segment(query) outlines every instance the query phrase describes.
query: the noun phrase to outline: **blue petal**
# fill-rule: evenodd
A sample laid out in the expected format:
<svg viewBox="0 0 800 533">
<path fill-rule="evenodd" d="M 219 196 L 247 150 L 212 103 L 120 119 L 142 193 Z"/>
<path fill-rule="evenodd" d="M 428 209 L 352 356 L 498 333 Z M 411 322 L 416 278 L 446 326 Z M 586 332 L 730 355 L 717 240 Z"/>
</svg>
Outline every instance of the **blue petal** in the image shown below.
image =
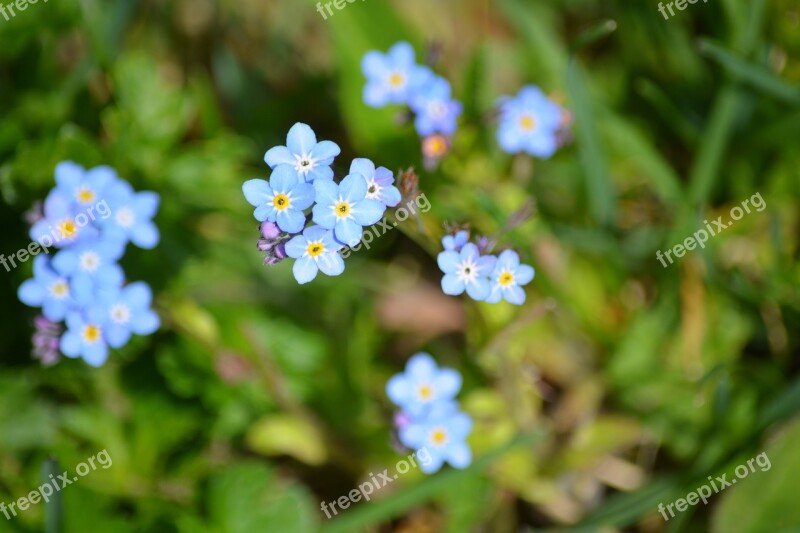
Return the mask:
<svg viewBox="0 0 800 533">
<path fill-rule="evenodd" d="M 133 309 L 144 309 L 150 307 L 152 300 L 152 292 L 149 286 L 144 282 L 135 282 L 128 285 L 124 288 L 123 295 L 124 302 Z"/>
<path fill-rule="evenodd" d="M 344 261 L 338 253 L 332 252 L 327 252 L 320 255 L 317 262 L 318 264 L 318 268 L 325 274 L 329 276 L 339 276 L 345 269 Z"/>
<path fill-rule="evenodd" d="M 465 285 L 455 274 L 449 273 L 442 278 L 441 283 L 442 289 L 445 294 L 454 296 L 462 294 L 465 289 Z"/>
<path fill-rule="evenodd" d="M 308 125 L 298 122 L 292 126 L 287 135 L 287 147 L 294 155 L 304 155 L 309 154 L 317 142 L 314 132 Z"/>
<path fill-rule="evenodd" d="M 326 180 L 315 180 L 313 184 L 316 194 L 316 201 L 319 205 L 332 206 L 338 201 L 339 195 L 339 186 L 334 182 Z"/>
<path fill-rule="evenodd" d="M 458 412 L 455 414 L 451 414 L 448 418 L 448 424 L 450 432 L 455 439 L 464 439 L 471 432 L 473 425 L 472 419 L 466 414 L 462 412 Z"/>
<path fill-rule="evenodd" d="M 160 317 L 153 311 L 147 310 L 142 312 L 138 313 L 131 317 L 130 326 L 131 331 L 139 335 L 149 335 L 155 332 L 160 326 Z"/>
<path fill-rule="evenodd" d="M 392 186 L 382 188 L 380 196 L 381 200 L 386 206 L 393 207 L 397 206 L 401 200 L 401 193 L 396 187 Z"/>
<path fill-rule="evenodd" d="M 411 356 L 406 365 L 406 374 L 410 376 L 417 382 L 424 381 L 430 381 L 437 375 L 438 367 L 434 359 L 428 354 L 424 352 L 420 352 Z"/>
<path fill-rule="evenodd" d="M 264 160 L 270 168 L 274 168 L 279 165 L 289 165 L 293 166 L 297 160 L 286 146 L 277 146 L 272 148 L 265 153 Z"/>
<path fill-rule="evenodd" d="M 124 273 L 121 267 L 116 264 L 110 264 L 99 268 L 95 274 L 95 278 L 98 286 L 101 286 L 105 288 L 113 288 L 120 287 L 124 280 Z"/>
<path fill-rule="evenodd" d="M 459 253 L 451 250 L 445 250 L 447 251 L 440 252 L 437 257 L 437 262 L 440 269 L 445 273 L 454 273 L 461 259 Z"/>
<path fill-rule="evenodd" d="M 491 291 L 488 297 L 484 301 L 488 303 L 498 303 L 502 299 L 503 295 L 503 290 L 499 284 L 493 284 L 491 287 Z"/>
<path fill-rule="evenodd" d="M 429 449 L 427 448 L 430 460 L 426 462 L 420 462 L 420 468 L 424 473 L 428 474 L 432 474 L 440 470 L 444 462 L 442 456 L 436 453 L 431 453 Z"/>
<path fill-rule="evenodd" d="M 357 202 L 351 211 L 354 221 L 362 226 L 369 226 L 378 222 L 383 215 L 386 209 L 386 205 L 376 200 L 364 199 Z"/>
<path fill-rule="evenodd" d="M 385 107 L 390 101 L 390 94 L 382 83 L 370 83 L 364 87 L 363 94 L 362 96 L 365 103 L 369 106 L 375 108 Z"/>
<path fill-rule="evenodd" d="M 34 279 L 31 279 L 24 282 L 18 289 L 18 297 L 21 302 L 32 307 L 40 307 L 44 301 L 47 293 L 44 287 Z"/>
<path fill-rule="evenodd" d="M 308 241 L 305 236 L 299 235 L 289 240 L 285 245 L 285 250 L 288 256 L 295 259 L 302 257 L 302 255 L 306 253 L 308 246 Z"/>
<path fill-rule="evenodd" d="M 526 294 L 524 290 L 520 287 L 515 285 L 506 288 L 504 294 L 505 299 L 510 303 L 517 305 L 521 305 L 525 302 L 526 298 Z"/>
<path fill-rule="evenodd" d="M 337 219 L 331 206 L 321 203 L 317 203 L 312 210 L 312 218 L 313 222 L 326 229 L 334 229 Z"/>
<path fill-rule="evenodd" d="M 480 254 L 478 247 L 472 243 L 468 243 L 463 246 L 461 250 L 460 255 L 462 259 L 469 259 L 471 258 L 477 261 Z"/>
<path fill-rule="evenodd" d="M 108 348 L 106 344 L 101 342 L 97 342 L 92 345 L 83 347 L 83 359 L 90 365 L 94 367 L 99 367 L 103 365 L 107 359 L 108 353 Z"/>
<path fill-rule="evenodd" d="M 389 59 L 397 66 L 412 66 L 415 62 L 415 53 L 413 47 L 407 42 L 398 42 L 389 50 L 388 55 Z"/>
<path fill-rule="evenodd" d="M 328 229 L 318 226 L 311 226 L 302 233 L 309 242 L 316 242 L 321 241 L 328 248 L 327 240 L 331 233 Z"/>
<path fill-rule="evenodd" d="M 512 250 L 508 249 L 503 251 L 498 257 L 497 268 L 504 268 L 513 271 L 519 264 L 519 258 L 516 252 Z"/>
<path fill-rule="evenodd" d="M 107 328 L 104 335 L 110 346 L 116 349 L 123 347 L 129 340 L 131 336 L 131 332 L 126 328 L 119 325 L 114 325 Z"/>
<path fill-rule="evenodd" d="M 79 334 L 69 330 L 63 334 L 60 340 L 60 349 L 66 356 L 74 358 L 80 354 L 81 342 Z"/>
<path fill-rule="evenodd" d="M 143 223 L 137 224 L 131 229 L 130 236 L 131 241 L 137 246 L 144 249 L 152 249 L 157 245 L 160 239 L 160 234 L 158 228 L 151 222 L 145 222 Z"/>
<path fill-rule="evenodd" d="M 373 162 L 366 158 L 357 158 L 352 161 L 349 171 L 350 174 L 360 174 L 368 180 L 375 176 L 376 168 Z"/>
<path fill-rule="evenodd" d="M 472 458 L 471 448 L 465 443 L 460 442 L 458 443 L 454 443 L 449 446 L 446 452 L 446 461 L 452 466 L 459 469 L 465 468 L 471 464 Z"/>
<path fill-rule="evenodd" d="M 136 194 L 132 201 L 133 208 L 137 215 L 142 218 L 149 219 L 153 218 L 157 212 L 160 201 L 160 197 L 157 193 L 150 191 L 144 191 Z"/>
<path fill-rule="evenodd" d="M 406 446 L 412 448 L 419 448 L 423 447 L 425 443 L 426 433 L 424 426 L 420 424 L 411 424 L 400 430 L 399 435 L 400 441 Z"/>
<path fill-rule="evenodd" d="M 292 167 L 281 165 L 274 169 L 271 175 L 269 184 L 274 194 L 282 193 L 285 194 L 291 190 L 299 181 Z"/>
<path fill-rule="evenodd" d="M 302 211 L 290 208 L 283 211 L 278 211 L 276 219 L 280 229 L 288 233 L 298 233 L 302 231 L 304 227 L 306 219 Z"/>
<path fill-rule="evenodd" d="M 385 56 L 379 52 L 375 51 L 369 51 L 363 56 L 361 63 L 361 68 L 363 73 L 367 78 L 380 79 L 384 78 L 388 71 Z"/>
<path fill-rule="evenodd" d="M 336 143 L 330 141 L 321 141 L 312 149 L 311 154 L 312 157 L 318 160 L 323 164 L 327 164 L 342 152 L 340 148 Z"/>
<path fill-rule="evenodd" d="M 296 260 L 293 266 L 293 273 L 295 278 L 299 284 L 304 284 L 310 282 L 316 277 L 318 270 L 316 262 L 310 257 L 303 257 L 297 260 Z"/>
<path fill-rule="evenodd" d="M 487 255 L 479 258 L 476 263 L 478 269 L 481 275 L 486 276 L 490 276 L 494 270 L 496 265 L 497 259 L 494 255 Z"/>
<path fill-rule="evenodd" d="M 44 299 L 42 307 L 42 314 L 49 320 L 57 322 L 63 320 L 69 311 L 69 303 L 65 300 L 56 300 L 48 298 Z"/>
<path fill-rule="evenodd" d="M 473 300 L 482 301 L 486 299 L 491 292 L 491 285 L 487 279 L 478 278 L 478 279 L 471 283 L 467 284 L 466 289 L 467 293 Z"/>
<path fill-rule="evenodd" d="M 79 186 L 83 178 L 85 171 L 83 167 L 71 161 L 64 161 L 57 164 L 55 170 L 55 181 L 59 188 L 70 189 Z"/>
<path fill-rule="evenodd" d="M 310 171 L 309 171 L 304 180 L 309 183 L 317 181 L 332 181 L 334 176 L 333 170 L 328 166 L 317 166 Z"/>
<path fill-rule="evenodd" d="M 440 370 L 434 385 L 440 397 L 450 399 L 454 398 L 460 389 L 462 384 L 462 377 L 458 372 L 452 369 L 446 368 Z"/>
<path fill-rule="evenodd" d="M 334 229 L 334 233 L 337 240 L 350 246 L 354 246 L 362 239 L 362 226 L 350 219 L 341 219 L 336 222 Z"/>
<path fill-rule="evenodd" d="M 316 196 L 316 192 L 313 185 L 310 183 L 300 183 L 291 190 L 291 197 L 292 207 L 301 210 L 307 209 L 309 207 L 314 203 Z"/>
<path fill-rule="evenodd" d="M 523 264 L 518 266 L 514 274 L 514 278 L 518 285 L 525 285 L 529 283 L 535 276 L 535 272 L 534 268 L 528 265 Z"/>
<path fill-rule="evenodd" d="M 94 284 L 92 278 L 88 275 L 84 273 L 79 273 L 72 278 L 71 283 L 74 299 L 81 305 L 87 305 L 93 301 L 95 295 L 94 292 Z"/>
<path fill-rule="evenodd" d="M 386 385 L 386 394 L 392 402 L 403 408 L 410 398 L 411 394 L 411 387 L 408 380 L 404 374 L 398 374 L 389 379 Z"/>
<path fill-rule="evenodd" d="M 272 189 L 269 183 L 262 179 L 252 179 L 245 182 L 242 187 L 243 192 L 246 199 L 250 204 L 256 207 L 262 205 L 271 200 L 273 193 Z"/>
<path fill-rule="evenodd" d="M 255 219 L 261 222 L 267 221 L 274 222 L 277 216 L 277 211 L 271 203 L 269 204 L 264 204 L 254 209 L 253 215 Z"/>
<path fill-rule="evenodd" d="M 348 174 L 341 182 L 339 186 L 339 192 L 343 199 L 351 203 L 364 199 L 367 193 L 368 188 L 366 180 L 361 174 Z"/>
</svg>

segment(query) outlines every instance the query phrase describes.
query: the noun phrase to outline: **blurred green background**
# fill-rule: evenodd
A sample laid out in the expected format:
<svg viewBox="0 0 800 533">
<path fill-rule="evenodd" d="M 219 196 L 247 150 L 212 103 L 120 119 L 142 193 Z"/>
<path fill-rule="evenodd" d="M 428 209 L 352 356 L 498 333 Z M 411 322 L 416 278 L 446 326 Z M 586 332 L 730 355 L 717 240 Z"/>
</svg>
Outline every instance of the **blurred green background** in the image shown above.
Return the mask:
<svg viewBox="0 0 800 533">
<path fill-rule="evenodd" d="M 45 369 L 29 357 L 34 311 L 18 302 L 15 289 L 30 276 L 31 264 L 0 274 L 3 306 L 0 331 L 0 501 L 9 503 L 39 486 L 43 462 L 52 454 L 66 471 L 105 448 L 114 464 L 63 490 L 64 532 L 310 532 L 314 531 L 505 532 L 543 530 L 774 532 L 800 527 L 800 425 L 793 422 L 800 405 L 798 245 L 800 230 L 800 7 L 794 0 L 709 0 L 664 20 L 653 0 L 369 0 L 351 3 L 324 21 L 311 0 L 83 0 L 40 2 L 0 25 L 0 253 L 11 254 L 29 243 L 23 214 L 53 186 L 53 168 L 60 160 L 113 165 L 136 189 L 160 192 L 161 245 L 152 252 L 129 247 L 122 264 L 130 280 L 145 280 L 153 287 L 164 327 L 153 337 L 136 338 L 99 370 L 70 359 Z M 268 269 L 255 247 L 256 224 L 240 190 L 245 179 L 267 176 L 262 157 L 299 120 L 343 148 L 333 168 L 342 177 L 353 157 L 367 157 L 395 171 L 414 166 L 432 209 L 416 224 L 408 222 L 347 259 L 344 275 L 297 286 L 289 261 Z M 427 477 L 415 470 L 328 522 L 319 508 L 403 457 L 391 447 L 392 408 L 383 391 L 386 381 L 419 349 L 463 373 L 462 406 L 475 419 L 473 468 Z M 442 50 L 434 70 L 449 79 L 466 110 L 451 153 L 436 170 L 424 171 L 413 125 L 397 125 L 397 108 L 369 109 L 361 101 L 360 57 L 371 48 L 384 51 L 401 39 L 414 44 L 420 58 L 434 44 Z M 469 222 L 476 233 L 493 234 L 530 198 L 536 214 L 500 239 L 538 270 L 524 306 L 482 304 L 441 294 L 435 257 L 444 224 Z M 536 83 L 575 112 L 574 142 L 546 162 L 499 152 L 491 119 L 495 99 Z M 665 523 L 656 510 L 766 449 L 773 466 Z M 671 247 L 758 191 L 767 204 L 666 269 L 654 253 Z M 0 531 L 43 531 L 46 508 L 40 503 L 9 521 L 0 516 Z"/>
</svg>

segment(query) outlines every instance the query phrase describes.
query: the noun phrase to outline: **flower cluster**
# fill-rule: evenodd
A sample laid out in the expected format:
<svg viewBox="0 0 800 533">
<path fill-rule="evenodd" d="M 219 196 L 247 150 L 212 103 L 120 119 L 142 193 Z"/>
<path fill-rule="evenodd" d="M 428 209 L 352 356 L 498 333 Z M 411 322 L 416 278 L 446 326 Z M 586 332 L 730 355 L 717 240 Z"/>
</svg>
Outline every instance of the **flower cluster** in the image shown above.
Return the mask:
<svg viewBox="0 0 800 533">
<path fill-rule="evenodd" d="M 427 159 L 434 160 L 441 158 L 449 149 L 449 139 L 456 131 L 458 118 L 463 110 L 462 104 L 452 98 L 452 91 L 449 81 L 434 74 L 429 67 L 416 64 L 414 50 L 408 42 L 398 42 L 385 54 L 375 51 L 368 51 L 362 59 L 362 71 L 368 81 L 363 92 L 364 103 L 372 107 L 382 107 L 388 104 L 399 104 L 408 105 L 414 116 L 415 129 L 423 139 L 423 152 Z"/>
<path fill-rule="evenodd" d="M 149 335 L 158 329 L 161 320 L 151 309 L 152 293 L 147 283 L 139 282 L 124 286 L 125 274 L 117 262 L 123 256 L 128 241 L 146 250 L 156 246 L 160 238 L 159 232 L 152 220 L 158 208 L 159 196 L 152 192 L 137 192 L 110 167 L 102 166 L 87 170 L 71 161 L 57 164 L 55 172 L 56 187 L 47 195 L 43 209 L 31 226 L 30 236 L 46 251 L 52 246 L 59 249 L 52 257 L 46 253 L 36 256 L 33 266 L 33 278 L 24 282 L 18 290 L 19 299 L 28 306 L 41 307 L 43 316 L 37 318 L 34 339 L 34 356 L 51 365 L 58 359 L 58 350 L 69 358 L 81 357 L 92 366 L 100 366 L 106 361 L 109 347 L 120 348 L 128 342 L 132 334 Z M 67 328 L 63 333 L 60 324 L 64 320 Z"/>
<path fill-rule="evenodd" d="M 506 250 L 496 256 L 481 253 L 491 246 L 486 238 L 479 239 L 477 245 L 469 242 L 469 233 L 464 229 L 452 235 L 447 235 L 442 240 L 443 251 L 437 256 L 437 262 L 444 275 L 441 281 L 443 293 L 450 295 L 459 295 L 465 292 L 474 300 L 496 303 L 503 299 L 513 304 L 520 305 L 525 302 L 526 295 L 522 287 L 532 280 L 535 273 L 533 267 L 520 263 L 518 254 L 512 250 Z"/>
<path fill-rule="evenodd" d="M 390 400 L 402 409 L 395 417 L 400 443 L 415 450 L 427 449 L 432 459 L 428 464 L 420 464 L 421 469 L 428 474 L 438 471 L 445 461 L 455 468 L 465 468 L 471 463 L 472 457 L 471 449 L 465 441 L 472 428 L 472 419 L 460 410 L 455 398 L 461 387 L 462 381 L 461 375 L 453 369 L 440 368 L 428 353 L 417 353 L 408 360 L 404 373 L 393 376 L 386 385 L 386 393 Z"/>
<path fill-rule="evenodd" d="M 512 154 L 524 152 L 540 158 L 546 159 L 552 156 L 558 148 L 566 142 L 572 114 L 551 100 L 536 86 L 530 85 L 522 88 L 515 97 L 504 97 L 499 100 L 500 123 L 497 134 L 498 143 L 505 152 Z"/>
<path fill-rule="evenodd" d="M 293 273 L 298 283 L 302 284 L 312 281 L 320 271 L 329 276 L 336 276 L 344 272 L 344 261 L 338 252 L 346 246 L 354 246 L 361 240 L 364 227 L 377 223 L 383 216 L 387 207 L 395 207 L 401 200 L 400 192 L 395 186 L 393 173 L 384 167 L 376 167 L 372 161 L 362 158 L 353 159 L 348 175 L 336 183 L 331 165 L 340 152 L 339 146 L 331 141 L 318 142 L 314 132 L 307 124 L 297 123 L 288 132 L 286 146 L 275 147 L 266 152 L 265 161 L 271 169 L 270 180 L 253 179 L 244 183 L 242 189 L 246 200 L 255 207 L 254 217 L 261 222 L 258 249 L 266 253 L 265 264 L 273 265 L 288 257 L 294 259 Z"/>
</svg>

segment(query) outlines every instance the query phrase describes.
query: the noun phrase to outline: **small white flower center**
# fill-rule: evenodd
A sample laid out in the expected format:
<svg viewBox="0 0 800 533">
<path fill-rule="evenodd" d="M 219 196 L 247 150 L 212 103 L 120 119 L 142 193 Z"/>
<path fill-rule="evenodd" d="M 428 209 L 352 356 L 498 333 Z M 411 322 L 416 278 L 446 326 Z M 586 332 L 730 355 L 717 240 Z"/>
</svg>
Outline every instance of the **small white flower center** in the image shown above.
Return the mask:
<svg viewBox="0 0 800 533">
<path fill-rule="evenodd" d="M 459 280 L 460 280 L 466 284 L 474 283 L 478 276 L 478 271 L 479 269 L 471 257 L 459 263 L 456 269 L 456 274 Z"/>
<path fill-rule="evenodd" d="M 374 179 L 367 182 L 368 188 L 366 196 L 366 199 L 379 200 L 381 191 L 382 191 L 382 188 Z"/>
<path fill-rule="evenodd" d="M 442 100 L 434 100 L 428 104 L 428 112 L 432 117 L 437 118 L 442 118 L 446 113 L 447 108 Z"/>
<path fill-rule="evenodd" d="M 125 304 L 119 303 L 113 306 L 110 310 L 109 314 L 111 319 L 115 324 L 122 325 L 126 324 L 130 319 L 131 314 L 129 309 Z"/>
<path fill-rule="evenodd" d="M 57 300 L 61 300 L 69 296 L 69 286 L 65 280 L 60 279 L 50 285 L 49 290 L 50 294 Z"/>
<path fill-rule="evenodd" d="M 79 263 L 80 268 L 85 271 L 91 273 L 95 271 L 101 264 L 101 260 L 99 256 L 96 252 L 92 251 L 87 251 L 80 256 Z"/>
<path fill-rule="evenodd" d="M 294 167 L 297 172 L 305 177 L 307 176 L 310 171 L 317 167 L 317 160 L 313 158 L 310 154 L 304 154 L 302 155 L 295 155 L 296 162 Z"/>
<path fill-rule="evenodd" d="M 118 210 L 115 218 L 118 224 L 122 227 L 127 229 L 132 226 L 135 222 L 136 217 L 132 209 L 126 206 Z"/>
</svg>

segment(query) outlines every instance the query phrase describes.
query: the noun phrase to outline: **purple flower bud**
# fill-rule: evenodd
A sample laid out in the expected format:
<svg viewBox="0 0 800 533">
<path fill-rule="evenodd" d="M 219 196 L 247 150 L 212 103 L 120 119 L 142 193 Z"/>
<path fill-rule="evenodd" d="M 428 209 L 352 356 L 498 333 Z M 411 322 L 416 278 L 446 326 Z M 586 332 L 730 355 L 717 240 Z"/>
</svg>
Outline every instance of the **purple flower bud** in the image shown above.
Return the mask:
<svg viewBox="0 0 800 533">
<path fill-rule="evenodd" d="M 259 251 L 266 252 L 272 249 L 274 245 L 274 243 L 269 241 L 265 239 L 259 239 L 257 243 L 257 248 Z"/>
<path fill-rule="evenodd" d="M 266 221 L 261 223 L 259 229 L 263 238 L 269 240 L 273 240 L 280 236 L 281 231 L 275 223 Z"/>
<path fill-rule="evenodd" d="M 399 430 L 403 428 L 411 423 L 411 419 L 404 411 L 400 411 L 394 414 L 394 423 L 395 427 Z"/>
<path fill-rule="evenodd" d="M 275 255 L 278 260 L 282 260 L 286 258 L 287 256 L 285 249 L 285 243 L 282 242 L 275 246 L 274 251 L 273 249 Z"/>
</svg>

